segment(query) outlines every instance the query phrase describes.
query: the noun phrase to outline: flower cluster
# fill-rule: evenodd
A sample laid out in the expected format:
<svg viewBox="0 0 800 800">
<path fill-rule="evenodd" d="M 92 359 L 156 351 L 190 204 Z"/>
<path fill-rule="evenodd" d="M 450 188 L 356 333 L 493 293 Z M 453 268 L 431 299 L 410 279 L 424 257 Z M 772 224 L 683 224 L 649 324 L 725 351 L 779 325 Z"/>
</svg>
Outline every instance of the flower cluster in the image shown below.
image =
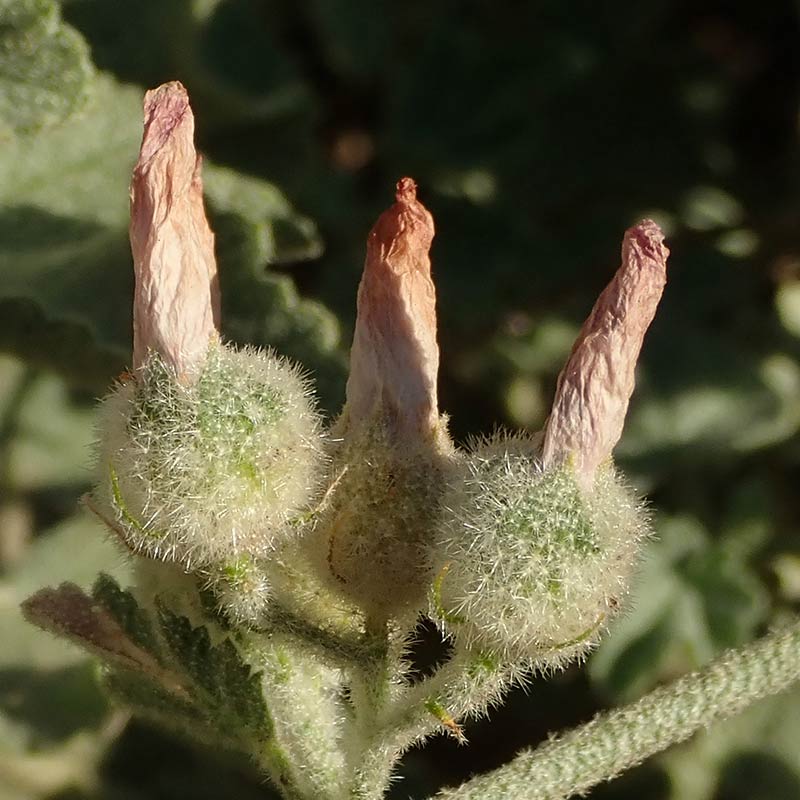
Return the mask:
<svg viewBox="0 0 800 800">
<path fill-rule="evenodd" d="M 646 514 L 610 462 L 633 388 L 635 363 L 664 286 L 667 251 L 657 225 L 645 220 L 624 235 L 621 267 L 595 305 L 559 379 L 552 411 L 542 434 L 502 434 L 460 450 L 451 441 L 437 402 L 438 349 L 434 290 L 429 253 L 435 227 L 408 177 L 397 183 L 396 201 L 378 220 L 368 238 L 344 410 L 327 431 L 316 411 L 309 382 L 296 367 L 274 353 L 236 348 L 220 340 L 217 274 L 212 235 L 203 210 L 201 165 L 193 145 L 193 118 L 183 86 L 171 82 L 146 95 L 145 132 L 131 187 L 131 240 L 136 276 L 133 372 L 105 400 L 100 426 L 99 475 L 92 502 L 132 551 L 202 577 L 222 611 L 239 624 L 266 625 L 273 587 L 299 618 L 308 612 L 308 597 L 326 598 L 371 630 L 391 625 L 409 631 L 421 613 L 436 619 L 462 650 L 490 654 L 495 660 L 546 669 L 561 666 L 593 645 L 621 603 L 647 527 Z"/>
</svg>

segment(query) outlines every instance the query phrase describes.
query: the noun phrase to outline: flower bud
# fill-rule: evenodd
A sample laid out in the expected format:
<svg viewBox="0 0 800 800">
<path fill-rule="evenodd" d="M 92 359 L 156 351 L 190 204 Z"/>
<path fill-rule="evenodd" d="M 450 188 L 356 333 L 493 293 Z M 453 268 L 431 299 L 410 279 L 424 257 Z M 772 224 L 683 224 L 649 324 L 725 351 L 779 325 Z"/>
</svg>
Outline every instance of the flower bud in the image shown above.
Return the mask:
<svg viewBox="0 0 800 800">
<path fill-rule="evenodd" d="M 524 436 L 500 436 L 477 446 L 467 459 L 468 475 L 450 484 L 442 504 L 447 510 L 440 532 L 444 559 L 442 569 L 433 583 L 433 615 L 466 646 L 483 650 L 509 661 L 526 661 L 541 671 L 561 667 L 594 645 L 620 604 L 648 527 L 642 508 L 609 465 L 599 468 L 591 492 L 582 491 L 569 464 L 545 470 L 540 460 L 538 442 Z"/>
<path fill-rule="evenodd" d="M 219 343 L 211 343 L 203 365 L 189 385 L 180 381 L 162 356 L 153 353 L 140 367 L 135 379 L 117 387 L 101 406 L 99 480 L 93 499 L 106 517 L 110 518 L 133 551 L 198 569 L 213 568 L 238 575 L 246 557 L 261 557 L 296 534 L 295 519 L 306 511 L 319 484 L 323 466 L 319 420 L 309 397 L 309 387 L 296 368 L 273 354 L 250 350 L 236 351 Z"/>
<path fill-rule="evenodd" d="M 114 389 L 101 408 L 98 486 L 94 493 L 95 504 L 135 552 L 203 571 L 221 586 L 236 584 L 249 592 L 249 604 L 236 613 L 243 617 L 262 605 L 267 587 L 255 568 L 242 569 L 296 533 L 295 518 L 305 512 L 320 482 L 323 460 L 319 419 L 310 397 L 309 384 L 292 365 L 270 352 L 237 351 L 221 343 L 216 331 L 219 301 L 212 235 L 204 213 L 198 160 L 193 145 L 193 119 L 185 89 L 178 83 L 168 83 L 146 94 L 144 136 L 131 187 L 131 240 L 136 276 L 134 307 L 134 376 Z"/>
<path fill-rule="evenodd" d="M 645 334 L 653 318 L 666 281 L 666 263 L 669 252 L 663 242 L 663 234 L 654 222 L 646 219 L 627 231 L 622 246 L 622 265 L 610 283 L 601 294 L 581 330 L 566 364 L 559 377 L 553 407 L 544 432 L 542 458 L 545 469 L 571 460 L 582 487 L 590 486 L 598 466 L 608 459 L 621 434 L 630 397 L 634 388 L 634 371 Z"/>
<path fill-rule="evenodd" d="M 130 239 L 135 272 L 133 369 L 140 369 L 151 351 L 158 353 L 172 370 L 184 380 L 201 364 L 211 341 L 216 339 L 219 322 L 219 298 L 213 236 L 204 213 L 199 157 L 193 148 L 194 121 L 185 88 L 173 81 L 146 93 L 144 104 L 144 132 L 139 158 L 134 170 L 130 191 L 131 199 Z"/>
<path fill-rule="evenodd" d="M 406 177 L 397 184 L 396 203 L 381 215 L 369 236 L 364 271 L 358 294 L 358 314 L 352 348 L 345 410 L 336 428 L 332 469 L 335 483 L 311 550 L 328 583 L 376 620 L 417 613 L 424 604 L 431 569 L 430 542 L 433 519 L 438 512 L 443 475 L 452 451 L 444 422 L 439 418 L 436 387 L 439 355 L 436 340 L 435 292 L 430 273 L 429 251 L 434 231 L 431 215 L 416 198 L 416 185 Z"/>
</svg>

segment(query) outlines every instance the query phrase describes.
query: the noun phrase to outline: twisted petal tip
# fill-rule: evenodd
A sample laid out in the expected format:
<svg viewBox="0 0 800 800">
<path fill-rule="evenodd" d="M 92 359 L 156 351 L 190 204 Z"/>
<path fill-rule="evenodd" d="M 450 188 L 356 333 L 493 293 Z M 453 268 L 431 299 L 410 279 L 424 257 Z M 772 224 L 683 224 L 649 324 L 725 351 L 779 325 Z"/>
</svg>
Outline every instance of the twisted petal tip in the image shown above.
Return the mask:
<svg viewBox="0 0 800 800">
<path fill-rule="evenodd" d="M 144 131 L 140 153 L 132 178 L 130 238 L 136 282 L 134 302 L 134 369 L 140 369 L 151 351 L 158 352 L 180 377 L 187 376 L 204 359 L 210 340 L 216 336 L 219 323 L 219 298 L 213 236 L 207 221 L 203 204 L 201 161 L 194 147 L 194 120 L 185 87 L 172 81 L 146 93 L 144 101 Z"/>
<path fill-rule="evenodd" d="M 590 485 L 598 466 L 609 458 L 621 435 L 628 406 L 634 387 L 634 372 L 645 334 L 653 319 L 666 282 L 666 265 L 669 254 L 662 231 L 653 220 L 644 220 L 626 231 L 622 246 L 622 265 L 600 296 L 580 332 L 566 364 L 559 377 L 553 407 L 545 428 L 542 455 L 545 466 L 572 460 L 583 485 Z"/>
</svg>

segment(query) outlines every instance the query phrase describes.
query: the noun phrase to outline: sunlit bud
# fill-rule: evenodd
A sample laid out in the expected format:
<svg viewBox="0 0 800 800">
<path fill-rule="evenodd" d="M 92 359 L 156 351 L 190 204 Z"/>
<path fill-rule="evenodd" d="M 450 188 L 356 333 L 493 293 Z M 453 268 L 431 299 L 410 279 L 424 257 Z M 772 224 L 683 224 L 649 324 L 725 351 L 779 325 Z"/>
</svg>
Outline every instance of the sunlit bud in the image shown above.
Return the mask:
<svg viewBox="0 0 800 800">
<path fill-rule="evenodd" d="M 663 242 L 663 233 L 653 221 L 644 220 L 626 232 L 622 248 L 622 265 L 610 283 L 601 294 L 579 334 L 565 367 L 559 376 L 553 407 L 545 428 L 542 457 L 545 468 L 569 461 L 573 464 L 580 483 L 585 487 L 591 484 L 598 466 L 609 458 L 621 435 L 629 400 L 634 388 L 634 371 L 645 333 L 653 318 L 666 281 L 666 263 L 669 252 Z"/>
<path fill-rule="evenodd" d="M 185 89 L 179 82 L 170 82 L 146 93 L 144 104 L 144 132 L 139 158 L 132 177 L 130 238 L 135 270 L 134 329 L 133 366 L 138 370 L 145 362 L 149 351 L 157 351 L 181 379 L 194 372 L 202 361 L 211 340 L 216 338 L 219 319 L 219 298 L 213 236 L 204 213 L 199 158 L 193 145 L 194 120 Z"/>
<path fill-rule="evenodd" d="M 262 580 L 250 563 L 273 552 L 277 546 L 295 537 L 324 471 L 320 423 L 312 401 L 310 384 L 296 367 L 273 353 L 244 349 L 239 351 L 214 341 L 189 383 L 182 383 L 156 352 L 140 367 L 136 380 L 116 386 L 102 405 L 99 419 L 98 482 L 91 500 L 134 552 L 220 575 L 216 588 L 224 588 L 225 582 L 243 587 L 254 607 L 265 595 Z"/>
<path fill-rule="evenodd" d="M 347 403 L 331 443 L 331 474 L 336 477 L 310 546 L 312 557 L 331 588 L 358 604 L 372 620 L 408 616 L 413 619 L 424 605 L 434 560 L 431 551 L 433 521 L 438 514 L 443 478 L 453 451 L 444 420 L 438 416 L 436 388 L 439 354 L 436 338 L 435 291 L 431 277 L 429 250 L 435 232 L 432 217 L 416 198 L 416 184 L 408 177 L 397 182 L 396 202 L 380 216 L 369 235 L 365 267 L 358 294 L 358 311 L 347 390 Z"/>
<path fill-rule="evenodd" d="M 433 218 L 416 197 L 416 185 L 411 178 L 402 178 L 397 185 L 395 204 L 380 216 L 369 236 L 365 266 L 358 293 L 358 312 L 350 363 L 350 374 L 347 385 L 346 425 L 351 426 L 379 415 L 387 420 L 398 438 L 433 431 L 438 424 L 437 383 L 439 353 L 436 337 L 435 291 L 431 276 L 429 250 L 434 234 Z"/>
<path fill-rule="evenodd" d="M 537 439 L 517 434 L 500 434 L 476 444 L 465 460 L 466 473 L 448 482 L 438 529 L 442 551 L 440 571 L 432 583 L 432 616 L 461 643 L 512 661 L 523 659 L 539 670 L 549 671 L 582 656 L 597 643 L 622 603 L 649 527 L 645 510 L 612 467 L 601 466 L 593 481 L 591 493 L 583 491 L 569 465 L 544 470 L 539 459 Z"/>
</svg>

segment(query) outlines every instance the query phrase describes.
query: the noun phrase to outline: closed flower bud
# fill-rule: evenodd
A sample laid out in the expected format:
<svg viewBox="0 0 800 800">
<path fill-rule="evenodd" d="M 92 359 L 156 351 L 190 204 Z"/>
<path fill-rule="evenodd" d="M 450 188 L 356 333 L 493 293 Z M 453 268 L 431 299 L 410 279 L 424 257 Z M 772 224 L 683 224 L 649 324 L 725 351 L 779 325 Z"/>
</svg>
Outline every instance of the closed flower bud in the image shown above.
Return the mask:
<svg viewBox="0 0 800 800">
<path fill-rule="evenodd" d="M 221 567 L 223 572 L 245 556 L 263 556 L 296 533 L 295 519 L 305 512 L 318 486 L 323 464 L 319 421 L 309 397 L 309 387 L 296 368 L 273 354 L 250 350 L 236 351 L 216 342 L 208 351 L 203 366 L 191 384 L 182 383 L 158 354 L 153 354 L 139 369 L 136 379 L 119 386 L 106 400 L 101 408 L 99 478 L 94 501 L 115 524 L 132 550 L 192 568 Z"/>
<path fill-rule="evenodd" d="M 654 222 L 646 220 L 626 231 L 622 248 L 622 265 L 611 282 L 601 294 L 581 330 L 566 364 L 559 377 L 553 407 L 545 428 L 542 457 L 545 468 L 571 461 L 582 486 L 589 486 L 599 465 L 608 460 L 621 435 L 629 400 L 634 388 L 634 372 L 644 336 L 653 318 L 665 284 L 668 250 L 663 243 L 663 234 Z"/>
<path fill-rule="evenodd" d="M 610 466 L 599 468 L 591 492 L 582 491 L 569 464 L 544 470 L 537 442 L 523 436 L 501 436 L 479 445 L 467 459 L 468 476 L 451 485 L 443 502 L 448 511 L 441 532 L 444 563 L 433 585 L 433 615 L 462 643 L 509 661 L 526 661 L 540 671 L 560 667 L 595 644 L 626 593 L 628 580 L 637 560 L 640 544 L 649 529 L 644 511 Z"/>
<path fill-rule="evenodd" d="M 276 355 L 248 349 L 237 351 L 220 342 L 216 329 L 219 301 L 211 231 L 204 216 L 198 159 L 193 147 L 193 119 L 184 88 L 171 82 L 145 95 L 145 132 L 131 187 L 131 240 L 136 278 L 134 306 L 134 375 L 114 390 L 101 407 L 98 485 L 93 496 L 97 506 L 134 551 L 218 576 L 219 587 L 236 584 L 249 589 L 248 599 L 236 613 L 241 618 L 262 605 L 267 588 L 253 569 L 241 569 L 296 533 L 296 518 L 306 511 L 320 482 L 323 462 L 319 419 L 310 396 L 309 385 L 296 368 Z"/>
<path fill-rule="evenodd" d="M 204 212 L 199 158 L 194 149 L 194 120 L 186 92 L 180 83 L 172 82 L 148 92 L 144 104 L 144 132 L 139 159 L 135 167 L 131 187 L 131 212 L 130 237 L 135 273 L 134 328 L 134 370 L 142 367 L 151 351 L 158 353 L 169 367 L 185 381 L 201 363 L 211 341 L 216 339 L 219 320 L 219 299 L 213 237 Z"/>
<path fill-rule="evenodd" d="M 554 405 L 541 438 L 499 437 L 479 445 L 467 459 L 468 478 L 452 482 L 443 501 L 447 511 L 440 531 L 445 561 L 432 585 L 433 614 L 468 646 L 492 652 L 504 660 L 524 660 L 541 670 L 559 667 L 582 654 L 595 643 L 619 605 L 649 526 L 642 508 L 620 480 L 611 463 L 611 453 L 620 436 L 634 381 L 634 370 L 644 337 L 663 291 L 668 252 L 656 223 L 645 221 L 627 231 L 622 248 L 622 266 L 597 301 L 578 338 L 558 381 Z"/>
<path fill-rule="evenodd" d="M 335 429 L 332 474 L 336 480 L 312 548 L 321 570 L 336 589 L 357 603 L 374 619 L 417 613 L 425 601 L 425 591 L 430 579 L 430 532 L 438 510 L 442 483 L 452 449 L 444 421 L 439 417 L 436 386 L 439 356 L 436 338 L 435 293 L 430 273 L 429 251 L 434 231 L 431 215 L 417 199 L 414 181 L 404 177 L 397 185 L 396 203 L 380 217 L 369 235 L 365 267 L 358 294 L 358 314 L 351 354 L 346 407 Z"/>
</svg>

